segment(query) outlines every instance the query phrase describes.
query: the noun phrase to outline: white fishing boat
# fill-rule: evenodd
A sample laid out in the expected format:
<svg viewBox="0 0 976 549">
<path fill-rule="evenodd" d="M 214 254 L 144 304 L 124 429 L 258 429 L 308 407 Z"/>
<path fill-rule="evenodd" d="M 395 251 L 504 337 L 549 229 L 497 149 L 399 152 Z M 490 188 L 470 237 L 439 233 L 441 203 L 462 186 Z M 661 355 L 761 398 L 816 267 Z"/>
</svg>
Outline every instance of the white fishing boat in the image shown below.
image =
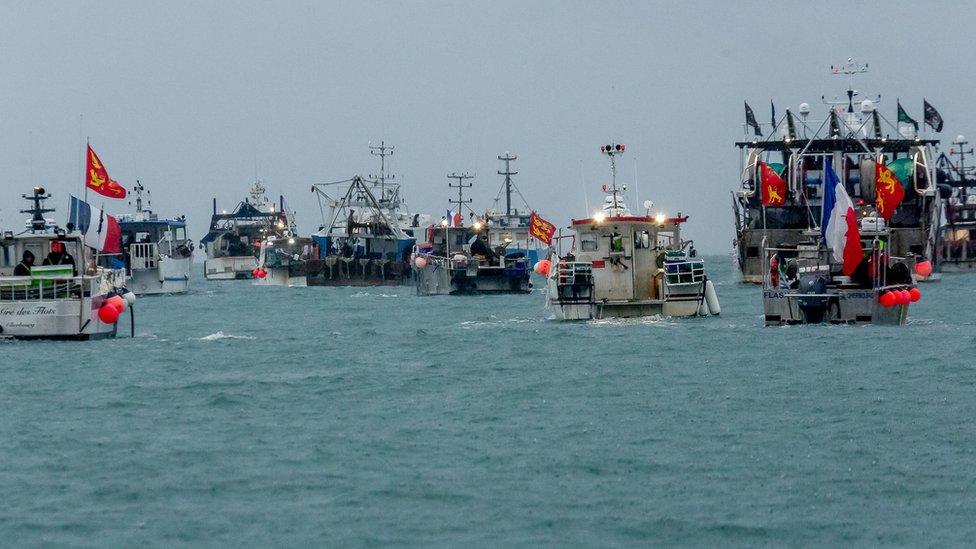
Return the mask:
<svg viewBox="0 0 976 549">
<path fill-rule="evenodd" d="M 311 256 L 313 247 L 311 238 L 298 237 L 287 234 L 281 237 L 273 236 L 262 242 L 256 269 L 254 274 L 258 285 L 301 287 L 307 286 L 306 265 Z"/>
<path fill-rule="evenodd" d="M 187 236 L 185 218 L 161 219 L 150 208 L 149 193 L 138 180 L 134 189 L 135 197 L 135 213 L 120 216 L 119 221 L 122 234 L 122 244 L 125 267 L 130 279 L 129 288 L 141 295 L 184 293 L 188 291 L 194 244 Z M 143 194 L 147 195 L 145 208 Z"/>
<path fill-rule="evenodd" d="M 23 339 L 53 339 L 86 340 L 116 336 L 120 313 L 129 307 L 135 298 L 125 287 L 126 275 L 124 269 L 115 269 L 98 266 L 96 256 L 85 244 L 82 234 L 70 222 L 66 228 L 58 227 L 43 215 L 54 211 L 43 206 L 43 202 L 51 197 L 43 188 L 34 187 L 32 195 L 23 195 L 31 204 L 31 208 L 20 212 L 31 214 L 27 230 L 18 234 L 6 230 L 0 240 L 0 337 Z"/>
<path fill-rule="evenodd" d="M 265 188 L 260 181 L 255 181 L 249 191 L 249 197 L 240 202 L 233 212 L 222 211 L 218 214 L 216 198 L 213 202 L 213 212 L 209 233 L 200 241 L 200 246 L 206 250 L 206 259 L 204 265 L 205 277 L 210 280 L 252 279 L 256 268 L 260 243 L 270 237 L 283 235 L 286 230 L 293 230 L 284 211 L 282 198 L 280 207 L 267 197 Z"/>
<path fill-rule="evenodd" d="M 624 185 L 617 185 L 615 158 L 624 152 L 625 146 L 618 144 L 601 146 L 601 150 L 610 160 L 612 182 L 603 188 L 608 194 L 601 210 L 591 217 L 573 220 L 571 228 L 576 233 L 569 253 L 563 255 L 557 246 L 548 260 L 541 262 L 536 268 L 547 277 L 547 306 L 558 320 L 584 320 L 614 317 L 638 317 L 659 315 L 681 317 L 720 313 L 720 306 L 713 284 L 705 275 L 704 261 L 696 256 L 692 241 L 681 239 L 680 228 L 688 216 L 668 216 L 663 213 L 651 214 L 652 202 L 645 201 L 645 215 L 633 215 L 623 200 Z"/>
</svg>

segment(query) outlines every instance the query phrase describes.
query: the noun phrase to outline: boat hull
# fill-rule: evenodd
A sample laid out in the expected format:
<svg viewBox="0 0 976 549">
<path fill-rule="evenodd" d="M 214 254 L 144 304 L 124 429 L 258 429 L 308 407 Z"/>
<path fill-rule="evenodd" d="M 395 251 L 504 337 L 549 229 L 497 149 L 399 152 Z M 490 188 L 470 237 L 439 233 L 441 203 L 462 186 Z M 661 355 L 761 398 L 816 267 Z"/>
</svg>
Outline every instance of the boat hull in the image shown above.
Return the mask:
<svg viewBox="0 0 976 549">
<path fill-rule="evenodd" d="M 307 277 L 303 270 L 300 274 L 291 273 L 296 269 L 290 269 L 286 266 L 280 267 L 265 268 L 266 273 L 265 277 L 256 279 L 256 284 L 266 286 L 301 287 L 307 286 Z"/>
<path fill-rule="evenodd" d="M 415 268 L 417 294 L 422 296 L 435 295 L 469 295 L 492 294 L 522 294 L 531 292 L 532 286 L 528 270 L 514 273 L 502 267 L 476 267 L 461 269 L 450 268 L 447 260 L 430 258 L 425 268 L 421 269 Z"/>
<path fill-rule="evenodd" d="M 188 292 L 191 264 L 191 258 L 183 258 L 175 259 L 167 257 L 161 257 L 156 268 L 148 269 L 132 269 L 127 287 L 140 296 L 149 295 L 174 294 L 184 293 Z"/>
<path fill-rule="evenodd" d="M 5 301 L 0 303 L 0 337 L 20 339 L 47 339 L 86 340 L 113 337 L 117 334 L 117 324 L 105 324 L 99 320 L 97 312 L 104 299 L 99 296 L 93 301 L 91 297 L 76 299 Z"/>
<path fill-rule="evenodd" d="M 306 285 L 313 286 L 394 286 L 408 284 L 412 279 L 410 267 L 405 262 L 365 259 L 329 257 L 324 259 L 315 259 L 306 261 Z"/>
<path fill-rule="evenodd" d="M 253 278 L 252 272 L 257 266 L 257 258 L 253 256 L 231 256 L 233 257 L 210 258 L 206 259 L 204 263 L 204 268 L 205 278 L 209 280 L 223 280 L 246 279 Z"/>
<path fill-rule="evenodd" d="M 898 305 L 887 308 L 879 305 L 879 291 L 867 289 L 840 289 L 831 291 L 827 294 L 802 294 L 788 290 L 763 290 L 763 303 L 766 326 L 773 326 L 803 324 L 857 324 L 902 325 L 907 321 L 908 305 Z"/>
</svg>

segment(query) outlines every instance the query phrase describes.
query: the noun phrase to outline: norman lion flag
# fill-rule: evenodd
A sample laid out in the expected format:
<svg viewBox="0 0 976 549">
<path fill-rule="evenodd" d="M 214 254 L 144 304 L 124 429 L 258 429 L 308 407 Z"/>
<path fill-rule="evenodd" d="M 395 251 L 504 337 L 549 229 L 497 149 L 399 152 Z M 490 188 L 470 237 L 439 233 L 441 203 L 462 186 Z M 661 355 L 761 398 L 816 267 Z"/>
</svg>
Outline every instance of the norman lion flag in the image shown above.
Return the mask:
<svg viewBox="0 0 976 549">
<path fill-rule="evenodd" d="M 843 185 L 834 171 L 830 159 L 824 158 L 824 194 L 822 208 L 821 232 L 826 244 L 832 251 L 832 257 L 835 262 L 842 263 L 842 271 L 844 275 L 851 276 L 863 258 L 863 249 L 860 239 L 857 217 L 853 204 Z"/>
<path fill-rule="evenodd" d="M 84 235 L 86 245 L 106 253 L 121 253 L 121 230 L 118 221 L 112 216 L 107 214 L 101 210 L 91 206 L 86 202 L 71 195 L 68 222 L 74 225 L 75 229 Z"/>
<path fill-rule="evenodd" d="M 556 228 L 553 224 L 543 219 L 537 213 L 532 212 L 530 219 L 530 235 L 535 238 L 549 245 L 551 244 Z"/>
<path fill-rule="evenodd" d="M 786 193 L 786 183 L 769 165 L 764 162 L 759 162 L 760 172 L 761 198 L 763 206 L 780 206 L 785 203 Z"/>
<path fill-rule="evenodd" d="M 89 144 L 87 151 L 86 187 L 104 196 L 111 198 L 121 199 L 126 197 L 127 193 L 126 189 L 117 182 L 109 177 L 107 171 L 95 152 Z"/>
<path fill-rule="evenodd" d="M 875 204 L 878 212 L 886 221 L 890 221 L 894 212 L 904 197 L 905 193 L 902 183 L 888 167 L 879 158 L 876 164 L 875 184 L 876 194 Z"/>
</svg>

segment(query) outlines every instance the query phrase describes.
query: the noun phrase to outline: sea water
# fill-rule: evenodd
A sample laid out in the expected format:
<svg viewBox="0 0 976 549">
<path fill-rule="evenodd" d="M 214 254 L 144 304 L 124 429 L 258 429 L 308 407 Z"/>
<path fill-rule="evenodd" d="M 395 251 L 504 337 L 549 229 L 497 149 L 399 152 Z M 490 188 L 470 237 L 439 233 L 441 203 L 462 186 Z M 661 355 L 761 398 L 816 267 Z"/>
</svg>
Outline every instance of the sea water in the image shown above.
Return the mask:
<svg viewBox="0 0 976 549">
<path fill-rule="evenodd" d="M 926 286 L 905 327 L 804 326 L 764 328 L 759 288 L 739 284 L 726 257 L 706 262 L 723 305 L 720 317 L 681 319 L 657 318 L 566 323 L 549 320 L 540 286 L 529 296 L 417 297 L 411 287 L 355 288 L 256 287 L 251 281 L 207 282 L 196 272 L 189 295 L 144 298 L 137 301 L 135 338 L 129 338 L 128 315 L 123 315 L 119 339 L 94 342 L 8 342 L 0 344 L 0 539 L 6 545 L 166 546 L 175 544 L 309 546 L 399 544 L 428 546 L 716 544 L 747 545 L 971 545 L 976 542 L 976 330 L 976 276 L 956 275 Z"/>
</svg>

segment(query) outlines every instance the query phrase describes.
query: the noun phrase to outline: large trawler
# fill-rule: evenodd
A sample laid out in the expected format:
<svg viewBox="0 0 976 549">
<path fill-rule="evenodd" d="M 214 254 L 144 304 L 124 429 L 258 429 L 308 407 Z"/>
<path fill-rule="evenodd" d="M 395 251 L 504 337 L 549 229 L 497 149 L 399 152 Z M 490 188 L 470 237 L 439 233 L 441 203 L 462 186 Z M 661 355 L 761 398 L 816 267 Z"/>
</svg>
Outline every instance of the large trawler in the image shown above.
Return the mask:
<svg viewBox="0 0 976 549">
<path fill-rule="evenodd" d="M 937 163 L 937 174 L 939 185 L 945 204 L 945 220 L 940 241 L 938 259 L 942 272 L 968 272 L 976 270 L 976 166 L 967 165 L 967 155 L 973 155 L 973 150 L 964 136 L 959 135 L 953 142 L 948 155 L 941 154 Z"/>
<path fill-rule="evenodd" d="M 822 121 L 809 119 L 810 107 L 807 103 L 800 104 L 797 117 L 788 109 L 782 118 L 773 120 L 772 129 L 764 135 L 751 110 L 747 108 L 747 130 L 751 125 L 757 137 L 735 143 L 741 152 L 739 189 L 733 193 L 733 211 L 736 230 L 735 244 L 738 263 L 744 282 L 762 283 L 770 268 L 762 251 L 764 246 L 773 249 L 793 250 L 808 240 L 804 233 L 820 219 L 823 197 L 822 159 L 830 158 L 861 216 L 872 216 L 885 226 L 888 252 L 899 257 L 916 256 L 920 262 L 930 260 L 934 268 L 925 279 L 938 279 L 937 251 L 940 234 L 941 201 L 936 192 L 933 153 L 938 140 L 922 138 L 899 105 L 901 122 L 891 123 L 877 109 L 882 98 L 864 99 L 853 87 L 853 76 L 868 69 L 849 60 L 847 65 L 832 70 L 850 78 L 845 100 L 823 102 L 829 111 Z M 896 175 L 904 196 L 889 220 L 877 217 L 875 176 L 877 164 L 882 164 Z M 774 195 L 764 204 L 760 180 L 766 171 L 785 181 L 785 196 Z"/>
<path fill-rule="evenodd" d="M 208 234 L 202 239 L 200 244 L 206 251 L 206 259 L 204 265 L 205 278 L 212 280 L 244 279 L 253 278 L 257 262 L 260 243 L 272 236 L 282 236 L 287 231 L 293 231 L 281 197 L 277 205 L 267 197 L 265 188 L 260 181 L 255 181 L 249 191 L 249 197 L 244 199 L 232 212 L 222 211 L 218 214 L 216 198 L 213 202 L 213 213 Z"/>
<path fill-rule="evenodd" d="M 603 186 L 607 194 L 602 209 L 591 217 L 572 220 L 573 243 L 568 253 L 564 254 L 557 247 L 549 260 L 545 260 L 538 268 L 547 278 L 547 306 L 558 320 L 585 320 L 617 317 L 670 316 L 682 317 L 720 313 L 720 306 L 712 283 L 705 274 L 704 261 L 696 255 L 692 241 L 682 239 L 680 229 L 688 216 L 669 216 L 663 213 L 651 214 L 652 202 L 646 201 L 644 215 L 633 215 L 623 200 L 624 187 L 616 182 L 616 157 L 624 153 L 626 147 L 621 144 L 608 144 L 599 149 L 610 161 L 611 183 Z"/>
<path fill-rule="evenodd" d="M 84 340 L 114 337 L 117 332 L 118 316 L 135 298 L 125 287 L 126 271 L 98 266 L 94 250 L 90 249 L 74 222 L 62 229 L 44 215 L 55 210 L 44 207 L 44 201 L 50 198 L 43 188 L 35 187 L 32 194 L 22 196 L 31 203 L 31 207 L 20 212 L 30 214 L 26 231 L 16 234 L 12 231 L 5 231 L 0 240 L 0 337 L 23 339 L 53 339 Z"/>
<path fill-rule="evenodd" d="M 392 147 L 382 143 L 378 146 L 370 146 L 371 153 L 381 159 L 380 174 L 366 178 L 358 176 L 339 182 L 312 185 L 312 191 L 316 193 L 323 212 L 323 222 L 318 231 L 312 235 L 312 247 L 309 260 L 305 264 L 308 286 L 377 286 L 406 284 L 411 281 L 410 255 L 418 233 L 429 223 L 430 215 L 409 212 L 402 197 L 400 183 L 394 175 L 387 173 L 386 158 L 394 153 Z M 334 186 L 343 190 L 335 197 L 328 193 Z M 322 199 L 330 210 L 325 214 Z"/>
<path fill-rule="evenodd" d="M 126 271 L 130 279 L 129 288 L 141 295 L 184 293 L 188 291 L 194 244 L 187 236 L 185 217 L 161 219 L 151 209 L 150 194 L 138 180 L 133 190 L 135 194 L 135 212 L 119 217 L 122 239 L 122 247 Z"/>
<path fill-rule="evenodd" d="M 510 251 L 512 240 L 500 242 L 492 238 L 495 228 L 486 218 L 477 216 L 470 206 L 471 200 L 463 197 L 464 188 L 471 188 L 473 175 L 452 173 L 447 178 L 457 180 L 448 187 L 458 190 L 458 198 L 448 201 L 457 208 L 448 212 L 438 227 L 432 225 L 427 229 L 427 241 L 417 246 L 413 263 L 418 295 L 444 295 L 522 293 L 531 292 L 532 286 L 530 280 L 532 265 L 524 249 L 516 248 Z M 466 207 L 469 211 L 469 222 L 465 224 L 463 212 Z M 498 229 L 512 236 L 514 227 Z"/>
</svg>

